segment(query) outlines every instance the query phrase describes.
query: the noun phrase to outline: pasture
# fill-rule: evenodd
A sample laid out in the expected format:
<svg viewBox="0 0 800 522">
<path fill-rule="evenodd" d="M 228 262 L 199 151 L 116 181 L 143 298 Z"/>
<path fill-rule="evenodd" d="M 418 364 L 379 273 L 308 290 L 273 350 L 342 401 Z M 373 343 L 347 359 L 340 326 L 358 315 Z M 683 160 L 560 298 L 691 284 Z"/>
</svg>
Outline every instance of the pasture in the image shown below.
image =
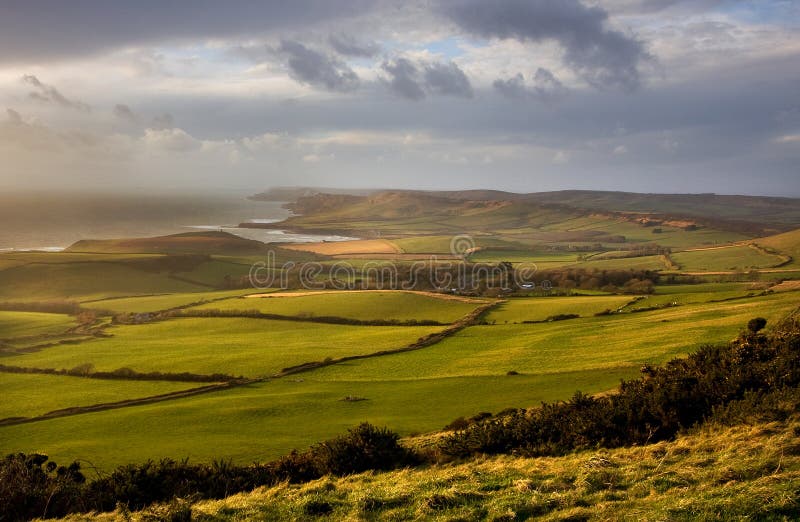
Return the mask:
<svg viewBox="0 0 800 522">
<path fill-rule="evenodd" d="M 381 291 L 347 292 L 325 291 L 323 292 L 295 293 L 282 292 L 262 297 L 256 295 L 245 297 L 212 302 L 193 308 L 199 310 L 245 311 L 252 310 L 267 314 L 313 318 L 318 317 L 338 317 L 356 320 L 371 321 L 383 320 L 396 321 L 434 321 L 442 323 L 451 323 L 469 313 L 482 304 L 490 302 L 486 300 L 455 299 L 437 295 L 397 291 Z"/>
<path fill-rule="evenodd" d="M 62 333 L 76 325 L 74 318 L 63 314 L 30 312 L 0 311 L 0 340 L 18 337 L 29 337 Z"/>
<path fill-rule="evenodd" d="M 490 324 L 469 327 L 435 345 L 415 351 L 351 361 L 227 390 L 157 403 L 53 419 L 32 424 L 0 427 L 0 450 L 44 451 L 60 461 L 89 456 L 104 470 L 119 464 L 166 456 L 199 460 L 227 457 L 241 463 L 272 458 L 336 434 L 361 421 L 390 426 L 404 435 L 436 431 L 457 417 L 568 398 L 576 389 L 591 393 L 612 389 L 621 379 L 635 377 L 643 363 L 658 364 L 708 342 L 726 341 L 737 334 L 751 317 L 761 315 L 773 322 L 799 305 L 797 292 L 782 293 L 716 303 L 697 303 L 648 312 L 593 317 L 594 310 L 629 301 L 631 296 L 520 298 L 509 308 L 500 308 L 493 313 L 519 319 L 545 313 L 539 306 L 550 299 L 567 311 L 570 299 L 585 318 L 537 324 Z M 65 368 L 92 361 L 99 370 L 128 366 L 138 370 L 219 372 L 257 376 L 269 375 L 290 364 L 399 347 L 440 328 L 339 326 L 252 319 L 191 318 L 112 328 L 113 337 L 7 358 L 7 364 Z M 671 288 L 673 295 L 713 296 L 711 286 L 686 286 Z M 68 391 L 64 401 L 31 403 L 31 412 L 71 402 Z M 96 387 L 97 380 L 70 378 L 74 385 Z M 136 397 L 138 389 L 112 391 L 120 396 Z M 721 285 L 716 289 L 739 293 L 739 285 Z M 273 298 L 281 303 L 303 297 Z M 19 382 L 19 393 L 25 394 L 25 382 Z M 15 407 L 13 415 L 30 415 Z M 445 305 L 450 302 L 432 298 L 433 303 Z"/>
<path fill-rule="evenodd" d="M 153 312 L 173 309 L 185 306 L 245 295 L 256 292 L 262 293 L 266 292 L 253 289 L 243 289 L 241 290 L 168 294 L 136 297 L 114 298 L 86 301 L 80 304 L 85 308 L 125 313 L 138 313 Z"/>
<path fill-rule="evenodd" d="M 781 264 L 785 260 L 781 256 L 768 253 L 748 245 L 723 247 L 679 252 L 672 254 L 673 261 L 679 265 L 681 270 L 688 271 L 733 271 L 737 270 L 744 271 L 761 268 L 770 268 Z"/>
<path fill-rule="evenodd" d="M 78 406 L 86 406 L 103 403 L 115 402 L 173 392 L 201 386 L 203 384 L 181 382 L 105 380 L 68 376 L 52 375 L 1 373 L 0 378 L 3 399 L 0 403 L 0 419 L 19 416 L 32 417 L 60 409 Z"/>
<path fill-rule="evenodd" d="M 187 372 L 199 374 L 223 373 L 236 376 L 255 377 L 269 376 L 287 367 L 313 361 L 401 348 L 426 335 L 439 331 L 443 327 L 371 327 L 241 318 L 183 318 L 147 324 L 115 326 L 108 331 L 113 337 L 89 340 L 78 344 L 52 346 L 36 352 L 8 357 L 6 364 L 30 367 L 68 369 L 84 364 L 92 364 L 98 371 L 111 371 L 125 367 L 141 372 Z"/>
<path fill-rule="evenodd" d="M 487 314 L 486 321 L 490 323 L 520 323 L 526 321 L 542 321 L 553 316 L 565 314 L 576 314 L 584 317 L 608 310 L 616 310 L 631 302 L 635 298 L 631 296 L 587 296 L 553 297 L 546 296 L 542 297 L 522 298 L 511 298 Z"/>
</svg>

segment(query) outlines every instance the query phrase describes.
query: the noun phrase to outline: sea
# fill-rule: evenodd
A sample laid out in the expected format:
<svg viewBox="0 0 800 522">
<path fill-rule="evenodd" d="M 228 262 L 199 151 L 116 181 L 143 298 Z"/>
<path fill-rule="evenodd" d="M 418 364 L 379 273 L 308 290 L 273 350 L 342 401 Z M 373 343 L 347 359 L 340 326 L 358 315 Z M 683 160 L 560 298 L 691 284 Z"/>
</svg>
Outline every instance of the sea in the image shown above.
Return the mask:
<svg viewBox="0 0 800 522">
<path fill-rule="evenodd" d="M 79 240 L 148 237 L 202 230 L 222 230 L 245 238 L 268 242 L 294 242 L 342 241 L 354 238 L 336 235 L 300 234 L 278 229 L 259 229 L 237 228 L 238 224 L 246 222 L 263 223 L 280 222 L 292 214 L 279 202 L 252 200 L 241 194 L 198 195 L 150 194 L 67 194 L 50 192 L 0 193 L 0 251 L 60 251 Z"/>
</svg>

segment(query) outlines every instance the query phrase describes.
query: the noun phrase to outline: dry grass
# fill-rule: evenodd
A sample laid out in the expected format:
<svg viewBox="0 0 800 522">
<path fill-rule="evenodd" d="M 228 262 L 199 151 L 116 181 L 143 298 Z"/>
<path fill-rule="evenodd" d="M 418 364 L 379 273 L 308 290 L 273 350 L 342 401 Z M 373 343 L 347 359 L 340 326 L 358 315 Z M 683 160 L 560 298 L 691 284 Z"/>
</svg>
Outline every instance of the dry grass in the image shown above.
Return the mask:
<svg viewBox="0 0 800 522">
<path fill-rule="evenodd" d="M 546 520 L 792 520 L 800 514 L 800 419 L 732 428 L 710 426 L 667 443 L 608 451 L 581 452 L 557 458 L 517 458 L 508 456 L 473 460 L 469 462 L 384 473 L 367 473 L 341 478 L 328 477 L 302 485 L 283 484 L 219 500 L 198 502 L 190 508 L 196 520 L 523 520 L 531 518 Z M 165 516 L 181 507 L 172 504 L 129 515 L 131 520 L 152 520 L 154 516 Z M 93 520 L 119 520 L 126 517 L 120 512 L 96 516 Z"/>
</svg>

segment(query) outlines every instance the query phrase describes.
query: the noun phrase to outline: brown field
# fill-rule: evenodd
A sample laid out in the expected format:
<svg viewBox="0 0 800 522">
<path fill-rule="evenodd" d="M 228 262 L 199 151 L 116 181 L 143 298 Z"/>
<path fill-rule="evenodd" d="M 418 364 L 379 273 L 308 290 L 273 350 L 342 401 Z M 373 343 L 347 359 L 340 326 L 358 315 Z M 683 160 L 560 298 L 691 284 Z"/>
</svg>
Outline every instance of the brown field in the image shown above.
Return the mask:
<svg viewBox="0 0 800 522">
<path fill-rule="evenodd" d="M 401 254 L 400 249 L 390 241 L 382 239 L 372 239 L 368 240 L 362 240 L 331 242 L 308 243 L 298 244 L 285 244 L 280 246 L 286 249 L 312 252 L 317 254 L 333 256 L 368 254 Z"/>
</svg>

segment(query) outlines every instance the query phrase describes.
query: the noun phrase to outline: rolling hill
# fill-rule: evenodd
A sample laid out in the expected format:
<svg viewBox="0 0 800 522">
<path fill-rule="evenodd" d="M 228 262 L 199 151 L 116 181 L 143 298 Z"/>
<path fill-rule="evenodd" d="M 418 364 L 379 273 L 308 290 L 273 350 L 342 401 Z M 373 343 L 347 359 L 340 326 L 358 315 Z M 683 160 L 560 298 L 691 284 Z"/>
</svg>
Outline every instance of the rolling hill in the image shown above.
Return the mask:
<svg viewBox="0 0 800 522">
<path fill-rule="evenodd" d="M 206 231 L 202 232 L 192 232 L 147 238 L 96 240 L 81 240 L 67 248 L 65 252 L 114 253 L 156 253 L 191 254 L 255 255 L 265 253 L 268 249 L 265 244 L 254 240 L 245 239 L 226 232 L 218 231 Z"/>
</svg>

